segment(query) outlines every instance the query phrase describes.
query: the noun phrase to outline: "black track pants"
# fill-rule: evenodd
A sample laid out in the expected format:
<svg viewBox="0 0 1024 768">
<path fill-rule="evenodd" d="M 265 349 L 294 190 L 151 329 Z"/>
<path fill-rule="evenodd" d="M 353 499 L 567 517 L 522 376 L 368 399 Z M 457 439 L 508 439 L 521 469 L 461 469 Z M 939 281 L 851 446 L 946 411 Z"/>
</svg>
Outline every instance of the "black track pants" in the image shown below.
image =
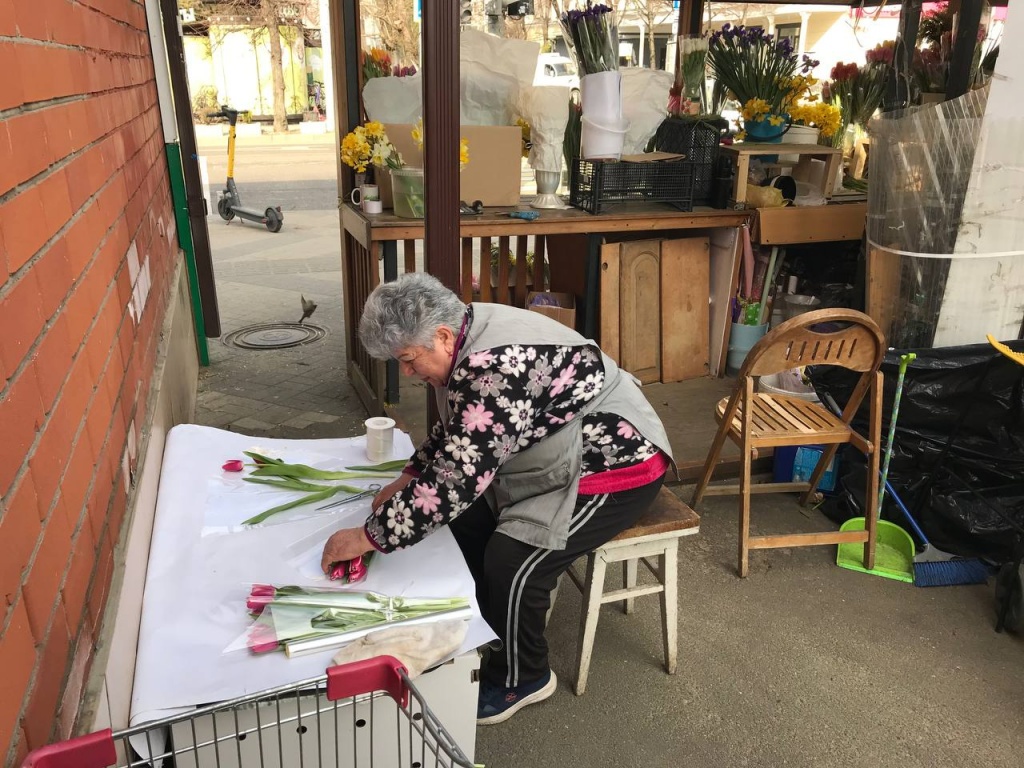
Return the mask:
<svg viewBox="0 0 1024 768">
<path fill-rule="evenodd" d="M 636 489 L 610 494 L 578 496 L 565 550 L 540 549 L 496 532 L 497 519 L 487 503 L 482 497 L 449 525 L 475 579 L 478 599 L 483 615 L 502 643 L 502 649 L 491 652 L 482 671 L 483 678 L 494 684 L 512 688 L 539 679 L 548 671 L 548 647 L 544 635 L 546 614 L 550 603 L 550 594 L 559 576 L 579 557 L 588 553 L 634 524 L 655 498 L 664 480 L 660 479 Z"/>
</svg>

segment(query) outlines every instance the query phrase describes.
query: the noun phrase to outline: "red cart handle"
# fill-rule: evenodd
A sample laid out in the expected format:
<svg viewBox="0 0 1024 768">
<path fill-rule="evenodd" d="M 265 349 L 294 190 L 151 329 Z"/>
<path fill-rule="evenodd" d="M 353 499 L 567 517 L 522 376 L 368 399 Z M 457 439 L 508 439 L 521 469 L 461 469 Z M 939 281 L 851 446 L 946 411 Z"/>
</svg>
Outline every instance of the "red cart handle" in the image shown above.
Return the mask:
<svg viewBox="0 0 1024 768">
<path fill-rule="evenodd" d="M 106 768 L 116 763 L 117 755 L 111 729 L 106 729 L 58 743 L 44 746 L 30 753 L 22 763 L 22 768 Z"/>
<path fill-rule="evenodd" d="M 327 698 L 332 701 L 378 691 L 385 691 L 403 708 L 408 707 L 409 690 L 405 675 L 407 671 L 403 664 L 395 657 L 385 655 L 332 667 L 327 669 Z"/>
</svg>

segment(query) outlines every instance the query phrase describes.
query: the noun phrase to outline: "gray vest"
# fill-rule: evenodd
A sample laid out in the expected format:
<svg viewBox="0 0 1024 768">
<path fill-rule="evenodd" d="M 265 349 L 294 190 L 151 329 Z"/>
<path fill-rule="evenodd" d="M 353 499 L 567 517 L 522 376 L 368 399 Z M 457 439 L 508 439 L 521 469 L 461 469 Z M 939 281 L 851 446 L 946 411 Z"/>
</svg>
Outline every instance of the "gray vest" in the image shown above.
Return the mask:
<svg viewBox="0 0 1024 768">
<path fill-rule="evenodd" d="M 602 353 L 605 377 L 602 389 L 569 423 L 532 446 L 515 454 L 500 467 L 486 494 L 487 501 L 498 514 L 498 530 L 514 539 L 544 549 L 565 549 L 571 517 L 575 507 L 583 453 L 582 423 L 586 414 L 592 412 L 613 413 L 629 421 L 652 443 L 671 457 L 671 448 L 661 421 L 640 390 L 635 378 L 619 369 L 615 362 Z M 473 303 L 474 320 L 456 360 L 456 366 L 474 352 L 511 345 L 554 345 L 577 346 L 588 342 L 580 334 L 538 313 L 495 304 Z M 453 415 L 448 403 L 448 389 L 438 387 L 435 394 L 442 423 L 448 425 Z"/>
</svg>

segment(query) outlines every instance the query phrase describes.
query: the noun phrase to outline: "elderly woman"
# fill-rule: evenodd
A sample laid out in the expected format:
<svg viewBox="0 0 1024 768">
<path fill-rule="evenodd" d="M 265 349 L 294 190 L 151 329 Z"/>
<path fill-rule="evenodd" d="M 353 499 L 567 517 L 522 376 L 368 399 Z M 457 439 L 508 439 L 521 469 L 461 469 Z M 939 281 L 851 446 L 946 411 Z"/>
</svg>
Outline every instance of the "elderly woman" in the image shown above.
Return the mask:
<svg viewBox="0 0 1024 768">
<path fill-rule="evenodd" d="M 549 697 L 557 687 L 544 635 L 550 596 L 559 575 L 578 559 L 632 525 L 657 495 L 672 459 L 664 427 L 630 375 L 626 374 L 591 341 L 541 314 L 500 305 L 474 303 L 467 306 L 434 277 L 414 272 L 377 287 L 367 300 L 359 328 L 361 341 L 373 358 L 397 358 L 404 375 L 415 376 L 435 387 L 441 418 L 399 477 L 376 497 L 364 527 L 337 531 L 324 545 L 323 567 L 377 549 L 384 554 L 410 546 L 447 524 L 473 573 L 482 614 L 502 642 L 484 661 L 478 706 L 478 724 L 501 723 L 523 707 Z"/>
</svg>

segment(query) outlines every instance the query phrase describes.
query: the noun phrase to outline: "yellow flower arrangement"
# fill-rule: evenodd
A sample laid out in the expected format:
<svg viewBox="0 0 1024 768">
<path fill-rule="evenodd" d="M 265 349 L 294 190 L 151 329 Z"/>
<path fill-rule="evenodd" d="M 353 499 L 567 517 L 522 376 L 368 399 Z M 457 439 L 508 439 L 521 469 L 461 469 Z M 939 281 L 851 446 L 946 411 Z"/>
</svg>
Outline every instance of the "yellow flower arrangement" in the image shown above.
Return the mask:
<svg viewBox="0 0 1024 768">
<path fill-rule="evenodd" d="M 827 138 L 832 136 L 840 129 L 842 121 L 841 110 L 836 106 L 818 101 L 794 104 L 790 109 L 790 115 L 793 123 L 819 128 L 820 136 Z"/>
<path fill-rule="evenodd" d="M 424 135 L 422 118 L 420 118 L 412 129 L 412 136 L 418 148 L 422 151 L 423 149 Z M 461 170 L 468 164 L 469 160 L 468 139 L 464 138 L 460 138 L 459 160 Z"/>
<path fill-rule="evenodd" d="M 365 173 L 369 165 L 380 167 L 401 168 L 404 164 L 402 158 L 388 138 L 382 123 L 375 121 L 369 121 L 364 126 L 359 126 L 343 138 L 341 146 L 341 160 L 359 173 Z"/>
<path fill-rule="evenodd" d="M 524 119 L 520 117 L 516 119 L 515 123 L 521 130 L 521 137 L 522 147 L 521 152 L 523 158 L 528 158 L 531 147 L 531 125 Z"/>
</svg>

